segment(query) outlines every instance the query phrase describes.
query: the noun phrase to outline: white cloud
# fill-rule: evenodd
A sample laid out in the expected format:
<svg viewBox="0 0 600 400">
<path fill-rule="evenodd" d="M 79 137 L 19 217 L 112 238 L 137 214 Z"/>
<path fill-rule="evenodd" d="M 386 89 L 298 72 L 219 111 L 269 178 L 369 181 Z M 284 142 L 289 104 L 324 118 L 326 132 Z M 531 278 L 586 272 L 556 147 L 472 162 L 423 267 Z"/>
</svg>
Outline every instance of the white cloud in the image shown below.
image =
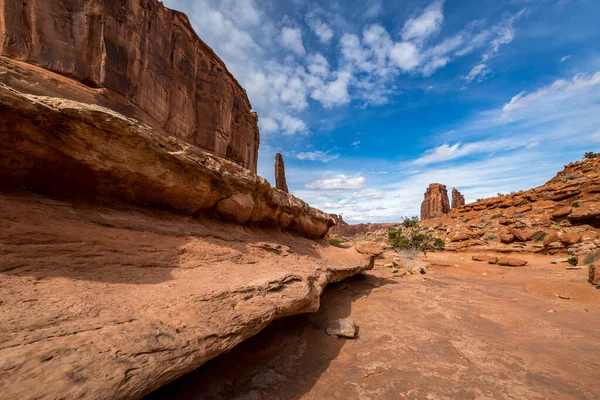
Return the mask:
<svg viewBox="0 0 600 400">
<path fill-rule="evenodd" d="M 383 9 L 383 5 L 382 0 L 372 0 L 367 3 L 367 7 L 366 11 L 364 15 L 367 18 L 374 18 L 378 16 L 382 13 Z"/>
<path fill-rule="evenodd" d="M 410 71 L 414 69 L 418 66 L 420 62 L 420 58 L 419 51 L 415 45 L 411 43 L 407 42 L 401 42 L 395 44 L 390 52 L 390 56 L 391 60 L 395 62 L 398 67 L 405 71 Z"/>
<path fill-rule="evenodd" d="M 349 103 L 351 99 L 348 88 L 352 75 L 350 71 L 337 71 L 335 80 L 314 89 L 311 95 L 312 98 L 320 102 L 324 107 L 329 108 Z"/>
<path fill-rule="evenodd" d="M 384 197 L 384 193 L 380 191 L 375 189 L 364 189 L 355 193 L 354 192 L 353 197 L 360 199 L 368 198 L 369 199 L 380 199 Z"/>
<path fill-rule="evenodd" d="M 295 155 L 295 158 L 300 160 L 317 161 L 326 163 L 335 159 L 339 158 L 340 154 L 333 154 L 329 152 L 317 151 L 311 152 L 302 152 Z"/>
<path fill-rule="evenodd" d="M 436 1 L 426 8 L 421 15 L 417 16 L 406 21 L 402 34 L 402 38 L 407 41 L 409 40 L 422 41 L 439 32 L 444 19 L 443 10 L 444 1 Z"/>
<path fill-rule="evenodd" d="M 305 49 L 303 45 L 302 37 L 302 33 L 299 28 L 283 27 L 281 35 L 280 42 L 282 46 L 294 52 L 298 55 L 301 56 L 305 55 Z"/>
<path fill-rule="evenodd" d="M 473 67 L 470 72 L 464 79 L 469 83 L 475 80 L 479 81 L 483 80 L 486 76 L 490 74 L 491 72 L 485 63 L 481 63 Z"/>
<path fill-rule="evenodd" d="M 309 184 L 305 185 L 306 188 L 311 190 L 336 191 L 357 190 L 363 188 L 365 183 L 365 178 L 361 176 L 351 177 L 344 174 L 337 175 L 315 181 Z"/>
<path fill-rule="evenodd" d="M 567 56 L 562 57 L 560 60 L 561 63 L 567 61 L 570 57 L 571 59 L 571 55 L 567 55 Z"/>
<path fill-rule="evenodd" d="M 332 28 L 328 24 L 324 22 L 319 18 L 314 16 L 307 17 L 307 22 L 312 31 L 318 38 L 321 43 L 325 44 L 329 44 L 334 36 L 334 32 Z"/>
<path fill-rule="evenodd" d="M 306 124 L 301 120 L 292 116 L 284 115 L 280 121 L 282 130 L 284 134 L 289 135 L 293 135 L 297 133 L 303 133 L 306 129 Z"/>
<path fill-rule="evenodd" d="M 273 118 L 269 117 L 264 117 L 266 118 L 260 118 L 259 121 L 259 128 L 262 133 L 268 133 L 266 134 L 277 132 L 279 128 L 278 124 L 277 123 Z"/>
</svg>

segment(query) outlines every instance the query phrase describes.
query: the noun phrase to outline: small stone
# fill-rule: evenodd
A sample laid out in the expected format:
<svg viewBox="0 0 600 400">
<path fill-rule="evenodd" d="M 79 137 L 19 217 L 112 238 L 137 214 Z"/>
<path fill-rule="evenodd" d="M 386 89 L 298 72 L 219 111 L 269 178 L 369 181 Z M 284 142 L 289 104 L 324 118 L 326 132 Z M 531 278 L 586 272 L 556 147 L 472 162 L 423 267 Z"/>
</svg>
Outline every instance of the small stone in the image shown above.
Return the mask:
<svg viewBox="0 0 600 400">
<path fill-rule="evenodd" d="M 568 262 L 568 258 L 559 258 L 561 259 L 556 259 L 551 262 L 553 264 L 557 264 L 566 263 Z"/>
<path fill-rule="evenodd" d="M 560 294 L 554 294 L 554 296 L 561 299 L 565 299 L 566 300 L 571 299 L 570 295 Z"/>
<path fill-rule="evenodd" d="M 334 336 L 345 338 L 354 338 L 356 334 L 356 328 L 354 320 L 351 318 L 343 318 L 345 319 L 340 319 L 330 322 L 325 332 L 329 335 Z"/>
<path fill-rule="evenodd" d="M 386 264 L 385 264 L 382 266 L 389 268 L 394 268 L 394 264 L 390 263 Z"/>
</svg>

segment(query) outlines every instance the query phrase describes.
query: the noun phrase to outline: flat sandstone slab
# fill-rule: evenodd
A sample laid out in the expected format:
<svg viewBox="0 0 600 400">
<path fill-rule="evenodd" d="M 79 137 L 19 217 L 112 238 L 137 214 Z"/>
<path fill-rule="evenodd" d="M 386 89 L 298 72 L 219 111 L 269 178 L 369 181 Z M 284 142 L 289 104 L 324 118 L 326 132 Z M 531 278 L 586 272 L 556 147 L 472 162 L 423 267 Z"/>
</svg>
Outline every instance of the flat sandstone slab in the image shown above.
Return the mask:
<svg viewBox="0 0 600 400">
<path fill-rule="evenodd" d="M 325 285 L 365 271 L 369 258 L 358 253 L 273 230 L 253 230 L 247 227 L 140 209 L 122 210 L 72 204 L 32 195 L 4 195 L 0 196 L 0 372 L 0 399 L 97 399 L 138 398 L 181 375 L 191 371 L 217 355 L 228 351 L 245 339 L 256 334 L 275 319 L 297 314 L 317 311 Z"/>
</svg>

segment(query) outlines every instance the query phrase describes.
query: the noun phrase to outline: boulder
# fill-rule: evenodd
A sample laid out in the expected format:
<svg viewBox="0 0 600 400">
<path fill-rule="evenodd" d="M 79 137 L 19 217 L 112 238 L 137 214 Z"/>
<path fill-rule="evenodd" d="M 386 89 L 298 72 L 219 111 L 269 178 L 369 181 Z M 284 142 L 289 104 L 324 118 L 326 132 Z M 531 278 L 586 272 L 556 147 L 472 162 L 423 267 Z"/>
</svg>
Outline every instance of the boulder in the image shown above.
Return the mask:
<svg viewBox="0 0 600 400">
<path fill-rule="evenodd" d="M 594 264 L 589 266 L 589 282 L 594 285 L 600 285 L 600 267 L 598 267 Z"/>
<path fill-rule="evenodd" d="M 421 206 L 421 220 L 423 221 L 429 218 L 429 217 L 446 214 L 451 210 L 446 186 L 438 183 L 434 183 L 430 184 L 424 195 L 424 200 Z"/>
<path fill-rule="evenodd" d="M 495 256 L 490 256 L 488 260 L 488 263 L 491 264 L 497 264 L 499 259 L 499 258 Z"/>
<path fill-rule="evenodd" d="M 528 262 L 524 260 L 519 259 L 510 257 L 500 257 L 497 262 L 498 265 L 515 267 L 524 266 L 528 264 Z"/>
<path fill-rule="evenodd" d="M 486 255 L 473 255 L 472 258 L 473 261 L 478 261 L 487 262 L 490 260 L 490 256 Z"/>
<path fill-rule="evenodd" d="M 509 233 L 504 233 L 499 236 L 502 243 L 509 244 L 515 241 L 515 237 L 513 234 Z"/>
<path fill-rule="evenodd" d="M 581 234 L 578 234 L 580 233 L 574 231 L 570 231 L 563 234 L 559 237 L 560 242 L 566 245 L 572 245 L 581 242 L 582 238 Z"/>
<path fill-rule="evenodd" d="M 529 232 L 521 229 L 512 228 L 509 232 L 515 237 L 518 241 L 525 242 L 528 240 Z"/>
<path fill-rule="evenodd" d="M 551 231 L 544 237 L 543 242 L 544 247 L 549 247 L 551 243 L 553 243 L 559 241 L 559 237 L 557 233 L 555 231 Z"/>
<path fill-rule="evenodd" d="M 455 235 L 450 238 L 451 240 L 451 242 L 457 242 L 469 240 L 471 237 L 471 235 L 467 232 L 457 232 Z"/>
<path fill-rule="evenodd" d="M 592 203 L 586 203 L 577 208 L 574 208 L 572 213 L 568 216 L 568 220 L 577 222 L 580 221 L 592 220 L 596 220 L 600 219 L 600 205 L 597 204 L 597 202 Z"/>
<path fill-rule="evenodd" d="M 357 252 L 371 256 L 379 256 L 383 251 L 382 247 L 378 244 L 373 242 L 365 241 L 360 241 L 355 244 L 354 247 Z"/>
<path fill-rule="evenodd" d="M 330 322 L 326 329 L 326 332 L 328 335 L 351 339 L 355 337 L 356 333 L 356 328 L 354 320 L 351 318 L 343 318 L 345 319 L 340 319 Z"/>
<path fill-rule="evenodd" d="M 260 139 L 257 114 L 253 111 L 246 92 L 229 71 L 224 63 L 197 35 L 186 15 L 169 9 L 157 0 L 102 1 L 94 0 L 47 0 L 24 3 L 19 0 L 1 0 L 0 6 L 0 80 L 25 93 L 63 98 L 84 103 L 103 106 L 154 128 L 155 132 L 166 137 L 172 136 L 224 158 L 256 173 Z"/>
<path fill-rule="evenodd" d="M 572 209 L 569 205 L 569 207 L 564 207 L 560 208 L 552 213 L 551 216 L 553 219 L 557 219 L 568 216 L 572 211 Z"/>
</svg>

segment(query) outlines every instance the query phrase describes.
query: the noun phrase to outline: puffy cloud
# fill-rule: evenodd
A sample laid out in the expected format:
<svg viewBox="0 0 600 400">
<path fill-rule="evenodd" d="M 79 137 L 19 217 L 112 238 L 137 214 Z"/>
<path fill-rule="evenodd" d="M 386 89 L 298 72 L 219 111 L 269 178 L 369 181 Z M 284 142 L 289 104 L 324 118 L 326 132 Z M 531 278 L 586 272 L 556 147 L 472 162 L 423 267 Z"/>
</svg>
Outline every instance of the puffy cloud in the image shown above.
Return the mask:
<svg viewBox="0 0 600 400">
<path fill-rule="evenodd" d="M 305 49 L 303 45 L 302 37 L 302 33 L 299 28 L 283 27 L 281 35 L 280 42 L 282 46 L 294 52 L 298 55 L 301 56 L 305 55 Z"/>
<path fill-rule="evenodd" d="M 363 189 L 365 182 L 365 178 L 361 176 L 351 177 L 344 174 L 340 174 L 334 176 L 317 180 L 309 184 L 305 185 L 306 188 L 312 190 L 335 191 L 341 191 L 354 190 Z"/>
<path fill-rule="evenodd" d="M 414 44 L 407 42 L 401 42 L 394 45 L 390 53 L 390 59 L 403 70 L 406 71 L 410 71 L 414 69 L 419 65 L 420 61 L 420 56 L 418 48 Z"/>
<path fill-rule="evenodd" d="M 402 37 L 405 41 L 412 40 L 419 42 L 424 40 L 433 35 L 439 32 L 444 19 L 443 10 L 444 1 L 436 1 L 429 6 L 419 15 L 406 21 L 402 33 Z"/>
<path fill-rule="evenodd" d="M 324 22 L 318 17 L 307 17 L 307 22 L 312 31 L 318 38 L 321 43 L 325 44 L 329 44 L 334 36 L 334 32 L 332 28 L 328 24 Z"/>
<path fill-rule="evenodd" d="M 365 18 L 374 18 L 378 16 L 382 13 L 383 9 L 383 5 L 382 0 L 370 0 L 367 4 L 367 8 L 364 14 Z"/>
</svg>

